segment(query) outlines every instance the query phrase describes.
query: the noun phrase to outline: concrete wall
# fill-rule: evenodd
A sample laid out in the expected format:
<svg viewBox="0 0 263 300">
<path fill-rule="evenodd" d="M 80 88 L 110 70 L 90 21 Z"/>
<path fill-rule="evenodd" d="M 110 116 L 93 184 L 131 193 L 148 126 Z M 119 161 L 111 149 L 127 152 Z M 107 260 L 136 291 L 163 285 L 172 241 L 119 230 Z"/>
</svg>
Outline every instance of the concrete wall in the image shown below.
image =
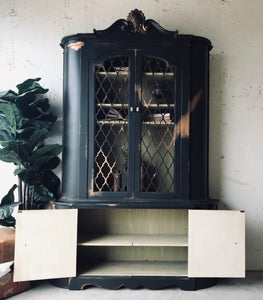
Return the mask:
<svg viewBox="0 0 263 300">
<path fill-rule="evenodd" d="M 125 18 L 130 10 L 136 8 L 143 10 L 147 18 L 155 19 L 165 28 L 172 30 L 178 29 L 180 33 L 201 35 L 210 39 L 214 47 L 211 53 L 210 102 L 210 197 L 221 199 L 221 207 L 230 209 L 245 210 L 247 219 L 247 269 L 263 269 L 263 191 L 262 187 L 263 171 L 263 137 L 262 133 L 263 123 L 263 61 L 262 57 L 263 43 L 262 33 L 263 23 L 262 13 L 263 2 L 259 0 L 154 0 L 77 0 L 0 0 L 0 90 L 14 89 L 16 84 L 28 78 L 42 77 L 42 85 L 49 88 L 49 97 L 52 105 L 59 118 L 51 139 L 61 143 L 62 81 L 62 50 L 58 44 L 64 35 L 80 32 L 91 32 L 93 28 L 103 29 L 119 18 Z M 16 179 L 12 174 L 14 166 L 0 163 L 0 196 L 4 195 Z"/>
</svg>

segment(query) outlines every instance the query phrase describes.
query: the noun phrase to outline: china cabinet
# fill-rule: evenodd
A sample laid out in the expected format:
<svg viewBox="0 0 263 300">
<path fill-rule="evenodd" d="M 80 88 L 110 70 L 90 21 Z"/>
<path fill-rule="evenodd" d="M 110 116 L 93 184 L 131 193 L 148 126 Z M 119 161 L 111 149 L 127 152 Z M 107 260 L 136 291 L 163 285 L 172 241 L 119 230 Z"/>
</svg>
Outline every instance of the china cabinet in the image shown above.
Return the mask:
<svg viewBox="0 0 263 300">
<path fill-rule="evenodd" d="M 54 284 L 72 289 L 83 289 L 90 285 L 112 288 L 123 286 L 134 288 L 141 286 L 153 289 L 176 285 L 188 291 L 211 286 L 217 277 L 244 277 L 244 213 L 239 211 L 217 211 L 217 201 L 208 198 L 208 144 L 209 52 L 212 47 L 210 41 L 205 38 L 191 35 L 182 35 L 175 31 L 168 31 L 152 20 L 146 20 L 141 11 L 133 10 L 126 20 L 118 20 L 106 30 L 96 30 L 92 33 L 71 35 L 63 38 L 60 44 L 64 50 L 63 155 L 62 196 L 49 218 L 49 224 L 54 224 L 54 229 L 49 236 L 49 245 L 56 241 L 57 257 L 53 252 L 51 260 L 45 251 L 45 260 L 42 278 L 71 277 L 55 280 Z M 19 274 L 20 265 L 30 251 L 21 237 L 21 251 L 17 251 L 17 280 L 37 278 L 39 271 L 27 268 L 25 274 Z M 21 212 L 18 219 L 18 236 L 20 231 L 19 224 L 34 218 L 31 212 Z M 56 226 L 56 212 L 61 217 L 60 226 Z M 70 271 L 58 266 L 65 265 L 67 260 Z M 38 211 L 34 213 L 48 216 L 48 212 Z M 67 231 L 63 232 L 63 222 L 67 222 Z M 57 267 L 50 268 L 50 261 Z M 21 260 L 19 253 L 23 253 Z"/>
</svg>

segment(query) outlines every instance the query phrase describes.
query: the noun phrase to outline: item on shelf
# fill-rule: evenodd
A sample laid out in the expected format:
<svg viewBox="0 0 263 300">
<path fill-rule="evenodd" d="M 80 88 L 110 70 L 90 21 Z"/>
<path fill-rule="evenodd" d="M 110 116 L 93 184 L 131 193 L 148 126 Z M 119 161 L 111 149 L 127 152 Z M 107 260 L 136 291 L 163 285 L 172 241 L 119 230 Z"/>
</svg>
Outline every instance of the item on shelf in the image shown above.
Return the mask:
<svg viewBox="0 0 263 300">
<path fill-rule="evenodd" d="M 107 118 L 110 120 L 127 120 L 127 118 L 123 117 L 120 112 L 116 109 L 111 107 L 107 115 Z"/>
<path fill-rule="evenodd" d="M 120 191 L 121 187 L 121 175 L 120 170 L 116 169 L 116 171 L 115 169 L 113 173 L 114 179 L 114 192 L 116 192 Z"/>
<path fill-rule="evenodd" d="M 152 91 L 152 94 L 155 98 L 160 99 L 164 98 L 166 91 L 164 87 L 159 87 L 157 84 L 156 88 Z"/>
<path fill-rule="evenodd" d="M 170 115 L 170 113 L 155 113 L 157 114 L 153 114 L 153 120 L 156 122 L 160 122 L 165 121 L 165 123 L 167 123 L 171 122 Z"/>
</svg>

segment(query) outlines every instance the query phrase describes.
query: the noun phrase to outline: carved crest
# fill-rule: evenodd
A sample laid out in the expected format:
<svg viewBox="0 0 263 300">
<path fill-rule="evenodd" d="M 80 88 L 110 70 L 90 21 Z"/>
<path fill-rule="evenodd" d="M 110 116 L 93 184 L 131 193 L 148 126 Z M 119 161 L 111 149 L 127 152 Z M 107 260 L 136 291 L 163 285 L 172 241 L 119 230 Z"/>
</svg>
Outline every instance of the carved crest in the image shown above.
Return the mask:
<svg viewBox="0 0 263 300">
<path fill-rule="evenodd" d="M 146 30 L 145 23 L 145 16 L 141 10 L 135 9 L 130 12 L 127 17 L 127 21 L 131 23 L 133 28 L 133 30 L 134 32 L 145 33 L 147 29 Z"/>
</svg>

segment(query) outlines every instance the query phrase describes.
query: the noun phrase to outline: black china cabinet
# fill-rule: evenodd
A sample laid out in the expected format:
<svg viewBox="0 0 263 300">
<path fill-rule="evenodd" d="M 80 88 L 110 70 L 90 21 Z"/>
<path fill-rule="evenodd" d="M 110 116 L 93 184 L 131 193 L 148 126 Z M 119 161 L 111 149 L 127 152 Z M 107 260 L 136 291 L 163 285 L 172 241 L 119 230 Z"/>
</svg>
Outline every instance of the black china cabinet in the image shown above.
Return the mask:
<svg viewBox="0 0 263 300">
<path fill-rule="evenodd" d="M 152 20 L 144 20 L 143 15 L 134 10 L 129 16 L 128 21 L 119 20 L 106 30 L 96 31 L 92 34 L 80 34 L 64 37 L 61 44 L 64 49 L 64 128 L 63 143 L 64 147 L 63 166 L 63 202 L 74 203 L 76 207 L 113 204 L 119 207 L 176 207 L 181 208 L 204 207 L 214 207 L 216 203 L 208 199 L 207 171 L 208 135 L 208 82 L 210 41 L 204 38 L 188 35 L 179 35 L 177 31 L 173 32 L 165 30 Z"/>
<path fill-rule="evenodd" d="M 85 34 L 77 34 L 64 37 L 60 43 L 64 50 L 63 143 L 62 196 L 57 202 L 47 224 L 55 223 L 46 235 L 50 239 L 49 244 L 58 244 L 58 238 L 62 245 L 56 246 L 57 260 L 53 250 L 48 261 L 46 250 L 41 257 L 47 261 L 40 266 L 45 269 L 41 278 L 69 277 L 53 280 L 54 284 L 72 289 L 83 289 L 91 285 L 114 289 L 123 286 L 130 288 L 144 287 L 154 289 L 175 285 L 187 290 L 193 290 L 213 285 L 217 277 L 244 277 L 244 213 L 239 211 L 217 211 L 217 201 L 208 198 L 208 141 L 209 53 L 212 47 L 208 39 L 192 35 L 182 35 L 175 31 L 167 31 L 154 21 L 145 19 L 141 11 L 135 10 L 128 15 L 127 20 L 119 19 L 107 29 Z M 26 211 L 17 218 L 19 225 L 24 217 L 28 223 L 31 217 Z M 20 247 L 27 252 L 30 247 L 24 248 L 25 242 Z M 21 227 L 17 226 L 17 237 Z M 30 255 L 29 259 L 31 263 L 34 255 Z M 41 272 L 39 268 L 31 274 Z M 30 275 L 26 279 L 38 278 Z M 40 210 L 34 214 L 44 214 Z M 25 253 L 20 262 L 25 261 Z M 70 265 L 71 272 L 65 269 Z M 35 218 L 33 227 L 37 227 Z"/>
</svg>

